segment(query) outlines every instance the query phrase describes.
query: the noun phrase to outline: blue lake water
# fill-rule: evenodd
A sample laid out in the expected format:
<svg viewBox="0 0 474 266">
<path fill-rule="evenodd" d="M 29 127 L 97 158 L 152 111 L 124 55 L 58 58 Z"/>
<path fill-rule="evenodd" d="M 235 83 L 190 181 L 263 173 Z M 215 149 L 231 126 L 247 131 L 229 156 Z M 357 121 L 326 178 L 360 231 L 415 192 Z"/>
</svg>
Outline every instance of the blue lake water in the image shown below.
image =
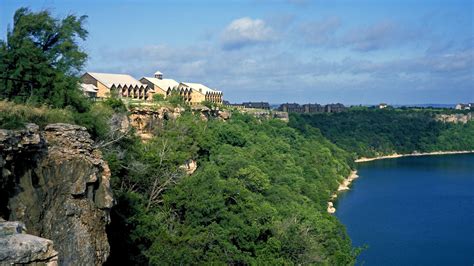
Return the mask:
<svg viewBox="0 0 474 266">
<path fill-rule="evenodd" d="M 336 215 L 346 227 L 354 246 L 368 245 L 367 249 L 359 256 L 357 265 L 463 265 L 470 266 L 474 265 L 474 154 L 410 157 L 375 161 L 358 164 L 358 173 L 360 177 L 353 183 L 350 191 L 340 194 L 336 207 Z"/>
</svg>

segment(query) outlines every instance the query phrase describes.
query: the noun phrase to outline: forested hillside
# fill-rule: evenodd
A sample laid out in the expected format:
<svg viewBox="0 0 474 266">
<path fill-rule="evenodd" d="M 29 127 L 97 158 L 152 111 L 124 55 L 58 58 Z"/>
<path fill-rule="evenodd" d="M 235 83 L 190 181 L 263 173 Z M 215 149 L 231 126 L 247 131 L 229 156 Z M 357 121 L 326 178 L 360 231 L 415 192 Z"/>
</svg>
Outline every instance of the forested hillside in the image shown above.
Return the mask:
<svg viewBox="0 0 474 266">
<path fill-rule="evenodd" d="M 319 129 L 324 136 L 340 147 L 361 157 L 371 157 L 396 153 L 428 152 L 435 151 L 466 150 L 474 150 L 474 122 L 469 122 L 465 124 L 446 123 L 434 120 L 435 113 L 444 111 L 388 109 L 383 110 L 362 108 L 364 109 L 353 109 L 347 112 L 327 114 L 292 114 L 290 118 L 290 126 L 296 128 L 305 133 L 308 125 Z"/>
<path fill-rule="evenodd" d="M 112 187 L 116 204 L 111 211 L 111 222 L 107 233 L 111 249 L 109 265 L 239 264 L 306 264 L 345 265 L 354 263 L 356 255 L 344 228 L 335 217 L 326 212 L 328 197 L 336 190 L 338 183 L 349 174 L 352 160 L 349 154 L 328 141 L 316 130 L 308 128 L 304 135 L 280 121 L 260 119 L 235 112 L 230 120 L 203 119 L 201 113 L 192 113 L 189 107 L 179 115 L 166 118 L 157 123 L 150 139 L 146 141 L 139 139 L 132 128 L 126 125 L 127 109 L 121 100 L 112 97 L 99 102 L 88 101 L 78 89 L 78 74 L 82 70 L 87 56 L 80 48 L 79 42 L 87 37 L 87 32 L 83 26 L 86 17 L 68 16 L 62 19 L 53 18 L 48 11 L 32 12 L 26 8 L 20 8 L 15 14 L 5 40 L 0 41 L 0 70 L 5 74 L 0 85 L 0 129 L 21 129 L 28 123 L 37 123 L 41 130 L 50 123 L 65 123 L 83 125 L 94 139 L 93 149 L 101 149 L 110 166 Z M 164 108 L 184 107 L 182 99 L 168 100 L 158 105 Z M 182 165 L 190 161 L 197 161 L 198 169 L 190 176 Z M 54 245 L 68 244 L 60 241 Z"/>
<path fill-rule="evenodd" d="M 112 248 L 111 263 L 120 262 L 162 264 L 191 264 L 195 263 L 230 264 L 318 264 L 345 265 L 354 263 L 355 254 L 344 228 L 335 217 L 326 213 L 327 200 L 340 181 L 349 174 L 351 159 L 348 154 L 329 142 L 315 130 L 308 129 L 305 136 L 278 120 L 262 121 L 247 115 L 234 114 L 233 118 L 225 122 L 214 120 L 205 122 L 188 112 L 176 121 L 172 120 L 167 121 L 155 131 L 155 137 L 145 144 L 133 138 L 125 140 L 107 152 L 113 175 L 114 189 L 119 203 L 113 210 L 109 235 Z M 179 170 L 179 165 L 187 159 L 197 159 L 199 167 L 190 177 Z"/>
<path fill-rule="evenodd" d="M 112 172 L 111 183 L 116 204 L 112 209 L 110 225 L 107 232 L 111 248 L 110 265 L 125 262 L 130 265 L 145 264 L 191 264 L 195 263 L 230 264 L 315 264 L 345 265 L 354 263 L 356 254 L 342 224 L 333 216 L 326 212 L 328 198 L 337 189 L 338 183 L 350 173 L 352 158 L 349 154 L 328 141 L 317 130 L 309 128 L 304 135 L 280 120 L 263 120 L 236 112 L 231 119 L 224 121 L 216 119 L 205 120 L 188 110 L 176 119 L 164 120 L 155 127 L 152 139 L 144 142 L 131 131 L 125 135 L 114 133 L 114 116 L 124 117 L 127 113 L 120 101 L 110 100 L 92 104 L 88 113 L 78 113 L 65 109 L 53 109 L 0 102 L 0 128 L 22 128 L 27 122 L 37 122 L 42 129 L 46 124 L 59 122 L 74 123 L 86 126 L 96 141 L 95 145 L 101 148 Z M 189 176 L 182 167 L 187 160 L 197 160 L 198 167 L 195 173 Z"/>
</svg>

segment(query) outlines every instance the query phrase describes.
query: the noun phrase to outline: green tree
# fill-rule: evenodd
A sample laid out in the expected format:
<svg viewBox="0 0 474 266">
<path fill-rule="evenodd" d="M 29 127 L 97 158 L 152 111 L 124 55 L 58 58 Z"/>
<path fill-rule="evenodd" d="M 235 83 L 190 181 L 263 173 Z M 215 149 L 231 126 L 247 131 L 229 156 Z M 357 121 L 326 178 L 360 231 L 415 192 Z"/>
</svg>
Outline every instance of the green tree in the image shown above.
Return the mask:
<svg viewBox="0 0 474 266">
<path fill-rule="evenodd" d="M 180 95 L 178 91 L 174 90 L 173 90 L 169 96 L 167 97 L 167 101 L 174 106 L 184 106 L 185 104 L 184 98 Z"/>
<path fill-rule="evenodd" d="M 159 102 L 164 101 L 164 95 L 158 93 L 154 93 L 156 94 L 153 94 L 153 102 Z"/>
<path fill-rule="evenodd" d="M 347 151 L 352 152 L 358 156 L 371 157 L 396 153 L 427 152 L 449 150 L 469 150 L 474 149 L 474 144 L 470 128 L 473 122 L 469 122 L 465 124 L 445 123 L 434 119 L 437 114 L 451 114 L 453 110 L 433 110 L 427 109 L 423 110 L 413 109 L 381 109 L 354 108 L 347 112 L 328 114 L 291 114 L 289 125 L 300 130 L 303 134 L 307 135 L 310 129 L 318 129 L 327 138 L 340 147 Z"/>
<path fill-rule="evenodd" d="M 3 78 L 0 83 L 0 97 L 18 102 L 38 104 L 43 103 L 55 107 L 73 106 L 79 111 L 85 111 L 88 105 L 78 87 L 78 80 L 77 75 L 82 69 L 88 55 L 81 50 L 78 43 L 80 39 L 85 40 L 88 33 L 83 26 L 86 16 L 69 15 L 63 19 L 54 19 L 48 11 L 32 12 L 27 8 L 20 8 L 15 12 L 13 20 L 13 28 L 8 30 L 6 41 L 0 40 L 0 70 Z"/>
</svg>

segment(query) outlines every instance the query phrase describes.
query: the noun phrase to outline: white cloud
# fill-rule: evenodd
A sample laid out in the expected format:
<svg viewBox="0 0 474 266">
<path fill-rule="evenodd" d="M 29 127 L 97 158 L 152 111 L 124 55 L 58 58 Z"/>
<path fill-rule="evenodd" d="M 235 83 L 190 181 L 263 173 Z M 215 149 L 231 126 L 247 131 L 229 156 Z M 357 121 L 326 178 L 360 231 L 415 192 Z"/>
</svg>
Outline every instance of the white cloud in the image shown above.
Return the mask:
<svg viewBox="0 0 474 266">
<path fill-rule="evenodd" d="M 230 23 L 221 34 L 221 44 L 224 49 L 229 50 L 235 49 L 239 49 L 245 46 L 256 45 L 254 44 L 269 42 L 276 39 L 275 31 L 262 20 L 260 19 L 253 19 L 248 17 L 244 17 L 235 20 Z"/>
</svg>

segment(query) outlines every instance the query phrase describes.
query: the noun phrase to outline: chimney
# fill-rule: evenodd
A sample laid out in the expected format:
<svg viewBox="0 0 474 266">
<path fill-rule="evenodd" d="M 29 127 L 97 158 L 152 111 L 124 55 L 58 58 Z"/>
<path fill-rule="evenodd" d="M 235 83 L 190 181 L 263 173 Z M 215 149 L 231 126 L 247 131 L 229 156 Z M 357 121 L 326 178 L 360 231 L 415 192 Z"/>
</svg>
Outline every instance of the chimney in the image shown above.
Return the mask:
<svg viewBox="0 0 474 266">
<path fill-rule="evenodd" d="M 156 71 L 154 75 L 154 77 L 161 80 L 163 77 L 163 73 L 159 72 L 161 71 Z"/>
</svg>

